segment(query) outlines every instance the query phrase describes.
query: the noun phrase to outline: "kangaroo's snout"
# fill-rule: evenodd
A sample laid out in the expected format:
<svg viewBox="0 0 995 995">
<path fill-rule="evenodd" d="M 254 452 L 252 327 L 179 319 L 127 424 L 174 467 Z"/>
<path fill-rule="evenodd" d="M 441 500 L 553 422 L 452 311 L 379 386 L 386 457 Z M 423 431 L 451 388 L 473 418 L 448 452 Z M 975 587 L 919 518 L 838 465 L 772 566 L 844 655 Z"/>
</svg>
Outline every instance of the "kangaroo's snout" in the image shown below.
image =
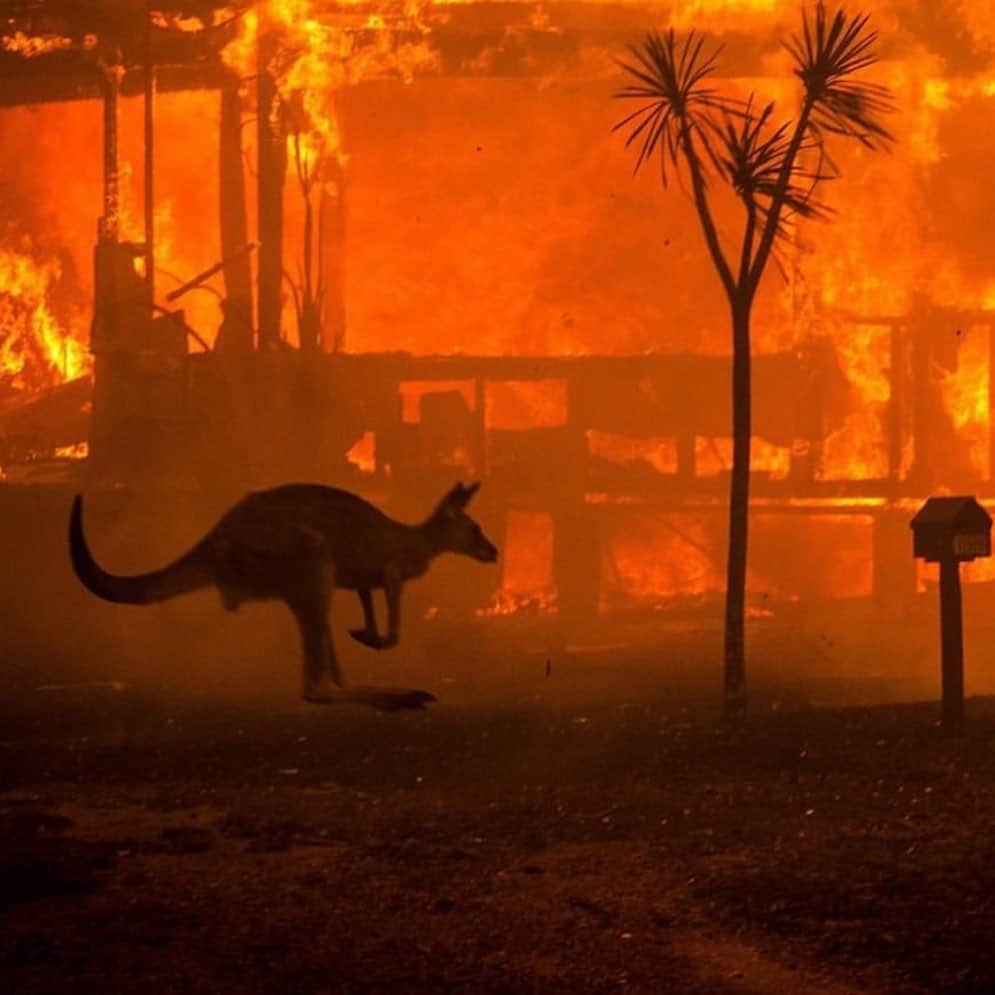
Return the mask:
<svg viewBox="0 0 995 995">
<path fill-rule="evenodd" d="M 493 563 L 497 562 L 499 555 L 498 549 L 488 540 L 482 537 L 482 541 L 474 551 L 474 558 L 483 563 Z"/>
</svg>

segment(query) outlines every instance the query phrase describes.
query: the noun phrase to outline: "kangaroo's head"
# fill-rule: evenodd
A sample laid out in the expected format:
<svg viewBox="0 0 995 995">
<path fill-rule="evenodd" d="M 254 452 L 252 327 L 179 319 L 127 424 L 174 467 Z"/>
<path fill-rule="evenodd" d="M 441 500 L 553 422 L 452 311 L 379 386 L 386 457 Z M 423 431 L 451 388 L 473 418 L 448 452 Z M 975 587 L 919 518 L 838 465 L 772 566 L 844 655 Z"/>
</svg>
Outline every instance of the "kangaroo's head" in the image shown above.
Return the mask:
<svg viewBox="0 0 995 995">
<path fill-rule="evenodd" d="M 466 507 L 481 485 L 477 483 L 468 486 L 458 483 L 443 497 L 430 518 L 428 524 L 435 544 L 439 552 L 451 552 L 463 554 L 484 563 L 497 562 L 498 550 L 487 538 L 479 525 L 466 512 Z"/>
</svg>

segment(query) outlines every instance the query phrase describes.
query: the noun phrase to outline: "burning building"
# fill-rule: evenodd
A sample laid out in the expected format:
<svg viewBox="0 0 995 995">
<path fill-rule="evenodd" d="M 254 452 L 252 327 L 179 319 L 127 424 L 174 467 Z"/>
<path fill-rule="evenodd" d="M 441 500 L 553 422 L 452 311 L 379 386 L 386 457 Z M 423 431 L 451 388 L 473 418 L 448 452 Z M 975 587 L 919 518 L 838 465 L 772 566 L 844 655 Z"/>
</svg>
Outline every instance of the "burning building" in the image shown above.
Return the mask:
<svg viewBox="0 0 995 995">
<path fill-rule="evenodd" d="M 617 134 L 618 56 L 648 28 L 696 26 L 723 47 L 729 92 L 757 88 L 790 114 L 795 84 L 781 42 L 798 21 L 798 3 L 773 0 L 675 0 L 669 3 L 392 3 L 25 0 L 5 5 L 0 63 L 0 184 L 0 459 L 8 491 L 48 480 L 106 490 L 197 490 L 224 498 L 290 477 L 318 479 L 361 490 L 403 514 L 423 507 L 454 475 L 484 478 L 485 511 L 506 552 L 498 590 L 486 578 L 460 598 L 467 614 L 555 613 L 564 619 L 697 603 L 721 591 L 730 442 L 728 317 L 688 199 L 646 174 L 635 179 Z M 761 292 L 755 324 L 754 540 L 749 587 L 756 612 L 797 600 L 899 596 L 916 590 L 906 520 L 923 495 L 955 487 L 992 498 L 995 275 L 988 238 L 987 117 L 995 106 L 994 37 L 981 0 L 867 2 L 882 41 L 877 77 L 895 93 L 897 146 L 889 157 L 841 147 L 829 223 L 798 223 Z M 810 556 L 790 555 L 804 539 Z"/>
</svg>

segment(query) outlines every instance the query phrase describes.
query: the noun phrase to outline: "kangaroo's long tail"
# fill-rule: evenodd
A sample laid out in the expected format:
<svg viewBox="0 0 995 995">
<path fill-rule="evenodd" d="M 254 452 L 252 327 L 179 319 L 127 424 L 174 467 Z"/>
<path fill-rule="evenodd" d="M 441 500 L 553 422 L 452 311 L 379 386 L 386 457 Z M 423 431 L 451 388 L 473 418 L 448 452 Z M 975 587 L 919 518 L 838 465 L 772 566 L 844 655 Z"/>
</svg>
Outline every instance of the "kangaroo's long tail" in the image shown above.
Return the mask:
<svg viewBox="0 0 995 995">
<path fill-rule="evenodd" d="M 78 578 L 89 591 L 98 597 L 114 603 L 140 605 L 163 601 L 210 585 L 213 579 L 209 564 L 202 545 L 196 546 L 171 564 L 159 570 L 132 576 L 120 576 L 109 573 L 98 565 L 91 554 L 84 535 L 82 521 L 82 496 L 78 495 L 74 500 L 69 525 L 69 541 L 71 562 Z"/>
</svg>

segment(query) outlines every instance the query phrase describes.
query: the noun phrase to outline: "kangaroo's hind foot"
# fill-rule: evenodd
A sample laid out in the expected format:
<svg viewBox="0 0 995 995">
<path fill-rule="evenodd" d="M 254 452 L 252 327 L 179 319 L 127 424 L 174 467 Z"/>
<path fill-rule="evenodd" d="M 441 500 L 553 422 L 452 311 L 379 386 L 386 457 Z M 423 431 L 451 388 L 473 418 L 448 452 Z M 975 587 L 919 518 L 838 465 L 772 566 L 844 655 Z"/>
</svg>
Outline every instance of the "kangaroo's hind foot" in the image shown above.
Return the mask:
<svg viewBox="0 0 995 995">
<path fill-rule="evenodd" d="M 371 686 L 351 686 L 339 687 L 329 681 L 307 686 L 302 691 L 302 700 L 314 704 L 332 705 L 341 704 L 354 704 L 368 706 L 384 712 L 394 712 L 406 710 L 424 710 L 428 704 L 438 700 L 431 692 L 415 689 L 386 688 Z"/>
<path fill-rule="evenodd" d="M 427 691 L 416 689 L 385 688 L 372 686 L 354 686 L 343 689 L 346 696 L 355 703 L 368 705 L 380 711 L 391 712 L 406 710 L 425 710 L 426 706 L 438 700 L 435 695 Z"/>
</svg>

